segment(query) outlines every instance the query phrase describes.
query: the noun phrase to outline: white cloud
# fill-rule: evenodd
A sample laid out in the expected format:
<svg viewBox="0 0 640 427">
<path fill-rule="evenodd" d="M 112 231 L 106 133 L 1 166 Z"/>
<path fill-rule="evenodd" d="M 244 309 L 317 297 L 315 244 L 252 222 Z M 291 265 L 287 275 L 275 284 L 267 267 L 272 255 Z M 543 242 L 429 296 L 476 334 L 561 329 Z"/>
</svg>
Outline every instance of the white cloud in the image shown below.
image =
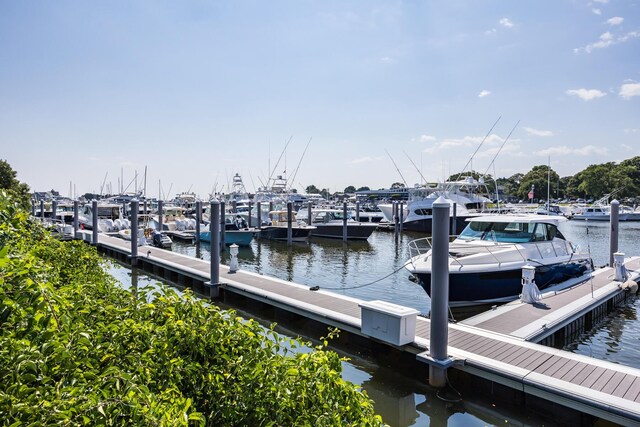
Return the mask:
<svg viewBox="0 0 640 427">
<path fill-rule="evenodd" d="M 478 95 L 479 98 L 482 98 L 487 96 L 491 94 L 491 92 L 487 90 L 482 90 Z"/>
<path fill-rule="evenodd" d="M 496 33 L 498 31 L 494 28 L 491 29 L 486 31 L 485 30 L 485 35 L 491 35 Z"/>
<path fill-rule="evenodd" d="M 609 47 L 616 44 L 628 42 L 630 40 L 640 37 L 640 32 L 634 31 L 620 36 L 615 37 L 612 33 L 608 32 L 601 34 L 598 41 L 587 45 L 583 47 L 574 49 L 574 53 L 578 54 L 582 52 L 591 53 L 595 49 L 601 49 Z"/>
<path fill-rule="evenodd" d="M 513 28 L 514 26 L 514 24 L 507 18 L 503 18 L 499 20 L 500 25 L 501 25 L 506 28 Z"/>
<path fill-rule="evenodd" d="M 582 156 L 597 155 L 605 155 L 608 153 L 608 149 L 605 147 L 598 147 L 591 145 L 579 148 L 573 148 L 566 146 L 562 146 L 552 147 L 542 150 L 540 150 L 534 153 L 535 155 L 544 157 L 551 156 L 576 155 Z"/>
<path fill-rule="evenodd" d="M 380 58 L 380 61 L 384 63 L 391 63 L 395 62 L 392 58 L 388 57 L 384 57 Z"/>
<path fill-rule="evenodd" d="M 601 13 L 602 13 L 600 9 L 596 8 L 592 8 L 592 12 L 596 15 L 601 15 Z"/>
<path fill-rule="evenodd" d="M 369 162 L 373 161 L 373 158 L 369 157 L 370 156 L 367 156 L 352 160 L 350 163 L 353 164 L 357 164 Z"/>
<path fill-rule="evenodd" d="M 620 17 L 614 17 L 612 18 L 611 18 L 606 21 L 608 25 L 614 26 L 621 25 L 624 20 L 624 18 Z"/>
<path fill-rule="evenodd" d="M 580 89 L 576 89 L 568 90 L 565 92 L 567 95 L 576 96 L 586 101 L 588 101 L 602 97 L 606 96 L 606 93 L 596 89 L 586 89 L 582 88 Z"/>
<path fill-rule="evenodd" d="M 465 136 L 465 137 L 458 139 L 453 138 L 445 139 L 431 147 L 424 149 L 423 152 L 429 153 L 433 153 L 444 150 L 461 147 L 475 147 L 483 141 L 484 137 L 482 136 L 475 137 L 471 136 Z M 484 144 L 489 145 L 500 145 L 505 140 L 498 135 L 492 134 L 485 139 Z"/>
<path fill-rule="evenodd" d="M 420 136 L 418 140 L 420 142 L 427 142 L 436 141 L 436 137 L 429 135 L 424 135 L 424 134 Z"/>
<path fill-rule="evenodd" d="M 620 87 L 620 91 L 619 94 L 622 98 L 627 99 L 629 99 L 636 96 L 640 96 L 640 83 L 626 83 L 628 84 L 624 84 Z"/>
<path fill-rule="evenodd" d="M 534 129 L 534 128 L 525 127 L 524 129 L 527 133 L 529 135 L 545 137 L 553 136 L 553 132 L 551 131 Z"/>
<path fill-rule="evenodd" d="M 624 129 L 624 133 L 636 133 L 640 132 L 640 129 L 634 128 L 626 128 L 628 129 Z"/>
<path fill-rule="evenodd" d="M 632 151 L 633 149 L 634 148 L 629 145 L 625 144 L 621 144 L 621 148 L 622 148 L 627 151 Z"/>
<path fill-rule="evenodd" d="M 595 3 L 607 4 L 610 1 L 608 0 L 594 0 Z"/>
</svg>

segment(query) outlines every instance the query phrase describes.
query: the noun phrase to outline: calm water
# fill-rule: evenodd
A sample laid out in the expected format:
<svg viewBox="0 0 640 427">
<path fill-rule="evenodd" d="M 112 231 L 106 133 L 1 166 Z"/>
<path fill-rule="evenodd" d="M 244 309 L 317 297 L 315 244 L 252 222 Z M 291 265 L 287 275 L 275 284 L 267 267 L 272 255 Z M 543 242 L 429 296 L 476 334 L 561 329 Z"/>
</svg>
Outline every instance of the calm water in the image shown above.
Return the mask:
<svg viewBox="0 0 640 427">
<path fill-rule="evenodd" d="M 392 233 L 375 231 L 367 242 L 348 242 L 329 240 L 315 240 L 307 243 L 288 246 L 284 243 L 254 240 L 250 248 L 240 248 L 239 261 L 241 269 L 300 283 L 367 300 L 379 299 L 415 308 L 425 315 L 429 312 L 430 300 L 422 288 L 408 279 L 409 275 L 402 267 L 409 255 L 407 245 L 410 240 L 423 236 L 406 233 L 395 238 Z M 348 354 L 352 361 L 344 364 L 344 378 L 362 386 L 376 402 L 376 410 L 391 426 L 438 425 L 461 426 L 519 424 L 538 425 L 538 421 L 507 408 L 502 408 L 462 390 L 463 402 L 452 403 L 439 399 L 423 378 L 408 378 L 386 367 L 383 362 Z M 567 350 L 581 354 L 640 368 L 640 322 L 638 318 L 640 300 L 634 299 Z M 595 264 L 599 266 L 608 263 L 609 225 L 569 221 L 561 224 L 560 229 L 568 239 L 592 254 Z M 629 256 L 640 255 L 640 222 L 620 223 L 619 251 Z M 209 260 L 209 246 L 204 243 L 198 251 L 195 246 L 174 242 L 173 251 Z M 120 268 L 113 272 L 124 284 L 132 279 L 130 269 Z M 135 274 L 135 281 L 157 282 L 147 276 Z M 228 264 L 228 251 L 223 256 L 223 263 Z"/>
</svg>

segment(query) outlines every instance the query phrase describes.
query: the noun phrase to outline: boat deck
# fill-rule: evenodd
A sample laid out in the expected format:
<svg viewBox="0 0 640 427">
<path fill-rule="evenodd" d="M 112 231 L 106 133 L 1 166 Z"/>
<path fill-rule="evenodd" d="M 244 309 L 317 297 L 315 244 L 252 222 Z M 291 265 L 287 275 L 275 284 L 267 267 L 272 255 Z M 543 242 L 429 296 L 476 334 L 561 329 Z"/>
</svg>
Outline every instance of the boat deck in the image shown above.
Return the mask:
<svg viewBox="0 0 640 427">
<path fill-rule="evenodd" d="M 515 303 L 506 309 L 495 310 L 486 316 L 473 318 L 466 323 L 450 324 L 448 335 L 448 352 L 453 361 L 453 368 L 502 384 L 522 392 L 624 425 L 640 425 L 640 370 L 536 344 L 527 340 L 542 336 L 551 329 L 572 321 L 573 317 L 587 306 L 605 301 L 613 294 L 623 294 L 618 282 L 613 282 L 613 268 L 603 268 L 594 276 L 593 283 L 575 287 L 544 299 L 547 308 Z M 222 288 L 358 335 L 365 336 L 361 331 L 361 300 L 321 290 L 312 291 L 306 286 L 245 271 L 229 272 L 228 267 L 220 264 L 220 279 Z M 209 278 L 210 266 L 208 262 L 156 248 L 146 246 L 139 248 L 139 261 L 171 270 L 175 272 L 205 281 Z M 413 343 L 403 346 L 388 345 L 415 355 L 420 360 L 429 363 L 430 320 L 419 316 L 416 320 L 416 335 Z M 100 235 L 98 245 L 125 254 L 130 253 L 130 243 L 117 238 Z M 637 282 L 640 258 L 632 258 L 625 263 Z"/>
</svg>

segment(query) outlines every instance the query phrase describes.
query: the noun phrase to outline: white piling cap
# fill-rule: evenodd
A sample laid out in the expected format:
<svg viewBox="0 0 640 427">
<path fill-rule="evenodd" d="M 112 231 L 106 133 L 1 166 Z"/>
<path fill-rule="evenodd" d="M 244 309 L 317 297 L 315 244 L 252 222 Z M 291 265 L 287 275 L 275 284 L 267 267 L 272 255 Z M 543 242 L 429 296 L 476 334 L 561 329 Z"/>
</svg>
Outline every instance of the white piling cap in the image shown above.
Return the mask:
<svg viewBox="0 0 640 427">
<path fill-rule="evenodd" d="M 438 208 L 446 207 L 450 207 L 450 202 L 441 195 L 433 202 L 432 207 L 440 207 Z"/>
</svg>

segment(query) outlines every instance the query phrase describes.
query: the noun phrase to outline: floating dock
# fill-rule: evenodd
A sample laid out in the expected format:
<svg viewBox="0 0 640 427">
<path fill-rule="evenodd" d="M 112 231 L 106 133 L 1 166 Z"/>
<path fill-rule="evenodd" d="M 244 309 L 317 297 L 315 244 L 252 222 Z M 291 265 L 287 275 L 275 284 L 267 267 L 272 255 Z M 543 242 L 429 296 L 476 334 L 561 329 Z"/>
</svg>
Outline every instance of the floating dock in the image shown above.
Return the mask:
<svg viewBox="0 0 640 427">
<path fill-rule="evenodd" d="M 607 267 L 598 270 L 591 281 L 555 294 L 547 294 L 540 304 L 511 303 L 456 324 L 450 324 L 448 334 L 448 352 L 451 362 L 449 378 L 481 384 L 478 389 L 493 393 L 499 388 L 503 397 L 508 389 L 509 400 L 553 412 L 556 420 L 563 419 L 566 424 L 581 424 L 584 420 L 584 414 L 623 425 L 640 425 L 640 370 L 548 347 L 538 343 L 555 344 L 587 329 L 631 294 L 614 279 L 614 269 Z M 410 356 L 415 360 L 429 363 L 430 319 L 418 316 L 415 322 L 415 338 L 406 345 L 398 345 L 363 334 L 362 312 L 365 301 L 321 290 L 312 291 L 306 286 L 241 270 L 231 274 L 225 265 L 220 265 L 220 291 L 240 295 L 358 336 Z M 182 286 L 203 289 L 209 280 L 210 262 L 148 246 L 139 247 L 137 260 L 130 259 L 130 242 L 114 237 L 99 235 L 97 250 L 117 259 L 134 264 Z M 625 265 L 633 281 L 640 281 L 640 257 L 626 259 Z M 559 406 L 565 409 L 563 416 L 555 412 Z M 91 240 L 91 234 L 84 233 L 83 240 Z"/>
</svg>

